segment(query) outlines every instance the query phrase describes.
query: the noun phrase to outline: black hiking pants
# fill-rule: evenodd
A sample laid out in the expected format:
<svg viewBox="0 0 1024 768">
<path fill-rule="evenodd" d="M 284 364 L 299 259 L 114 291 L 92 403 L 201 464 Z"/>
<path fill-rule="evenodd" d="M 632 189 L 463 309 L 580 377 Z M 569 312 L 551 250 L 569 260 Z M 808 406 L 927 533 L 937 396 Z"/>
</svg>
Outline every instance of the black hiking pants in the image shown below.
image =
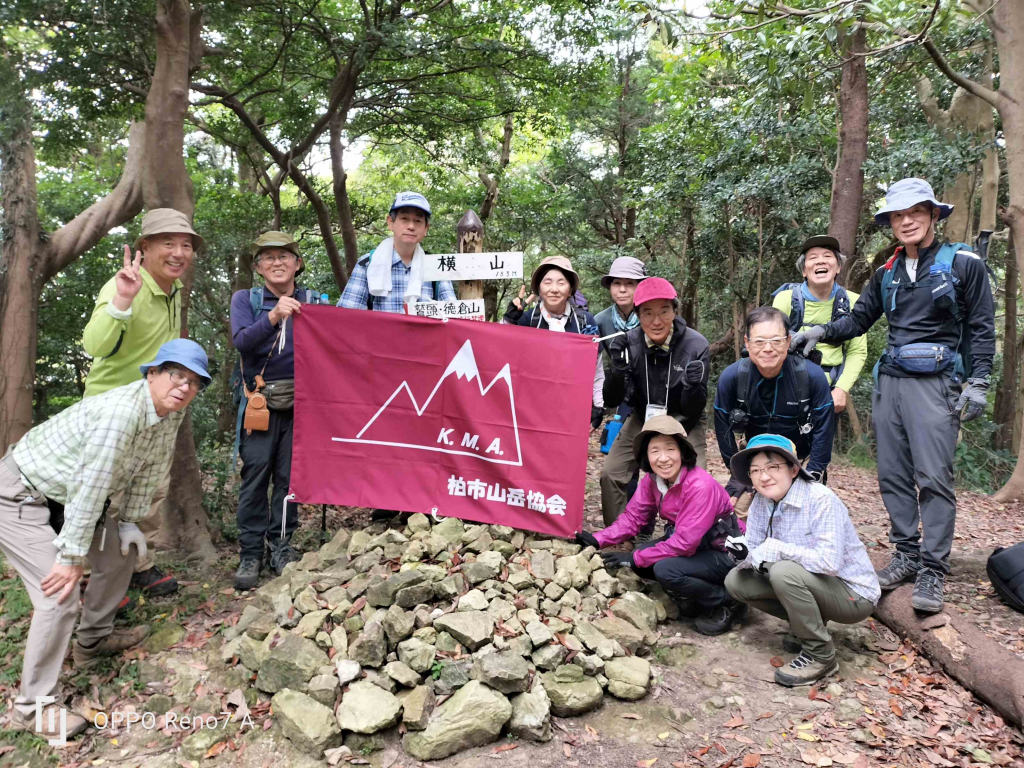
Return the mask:
<svg viewBox="0 0 1024 768">
<path fill-rule="evenodd" d="M 249 434 L 243 428 L 240 439 L 239 454 L 243 462 L 237 516 L 241 558 L 262 559 L 265 541 L 280 536 L 284 500 L 289 488 L 294 414 L 292 409 L 269 411 L 269 427 L 267 431 L 254 431 Z M 298 504 L 289 501 L 285 529 L 285 538 L 289 540 L 298 525 Z M 272 480 L 273 484 L 272 495 L 268 504 L 268 490 Z"/>
</svg>

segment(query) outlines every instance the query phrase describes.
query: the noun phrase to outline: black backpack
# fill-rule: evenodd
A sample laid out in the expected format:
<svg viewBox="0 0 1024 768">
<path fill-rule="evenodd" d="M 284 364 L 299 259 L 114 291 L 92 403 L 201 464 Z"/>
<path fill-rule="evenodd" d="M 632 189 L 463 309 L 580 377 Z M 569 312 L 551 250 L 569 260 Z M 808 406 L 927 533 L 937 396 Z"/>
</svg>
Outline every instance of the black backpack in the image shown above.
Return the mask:
<svg viewBox="0 0 1024 768">
<path fill-rule="evenodd" d="M 787 283 L 780 286 L 772 295 L 774 297 L 786 290 L 791 290 L 791 307 L 789 315 L 789 329 L 791 333 L 798 333 L 803 325 L 805 309 L 805 299 L 802 288 L 804 283 Z M 838 286 L 834 297 L 832 313 L 830 321 L 834 321 L 853 312 L 848 294 L 842 286 Z M 844 342 L 842 346 L 843 357 L 840 365 L 825 370 L 833 387 L 842 374 L 845 368 L 847 353 L 847 346 Z M 811 355 L 808 359 L 820 365 L 822 360 L 820 350 L 812 350 Z"/>
<path fill-rule="evenodd" d="M 995 549 L 987 562 L 987 573 L 994 588 L 999 595 L 1010 607 L 1019 612 L 1024 613 L 1024 541 L 1011 547 Z"/>
<path fill-rule="evenodd" d="M 733 431 L 740 432 L 745 430 L 750 418 L 749 402 L 757 387 L 751 387 L 751 375 L 754 364 L 747 356 L 740 359 L 737 377 L 737 407 L 729 414 Z M 802 436 L 812 432 L 810 385 L 806 359 L 800 356 L 793 356 L 796 385 L 796 394 L 799 401 L 798 431 Z"/>
</svg>

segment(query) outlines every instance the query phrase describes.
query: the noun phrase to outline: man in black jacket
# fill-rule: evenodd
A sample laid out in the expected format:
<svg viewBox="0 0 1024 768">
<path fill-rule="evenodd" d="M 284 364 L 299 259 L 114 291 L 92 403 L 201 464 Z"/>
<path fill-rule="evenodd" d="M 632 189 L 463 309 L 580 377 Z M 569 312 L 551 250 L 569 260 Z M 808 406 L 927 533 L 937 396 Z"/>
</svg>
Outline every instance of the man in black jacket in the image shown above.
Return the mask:
<svg viewBox="0 0 1024 768">
<path fill-rule="evenodd" d="M 984 263 L 965 244 L 940 242 L 935 233 L 936 222 L 948 216 L 953 207 L 939 202 L 926 181 L 910 178 L 899 181 L 888 190 L 885 206 L 874 216 L 877 223 L 890 226 L 901 245 L 891 259 L 877 270 L 850 315 L 794 335 L 792 345 L 810 351 L 817 342 L 839 343 L 866 332 L 884 313 L 889 323 L 887 348 L 876 367 L 877 384 L 873 395 L 872 421 L 876 431 L 879 486 L 891 522 L 890 541 L 897 547 L 890 564 L 877 573 L 883 591 L 914 579 L 913 608 L 930 613 L 941 611 L 955 523 L 954 458 L 960 422 L 975 419 L 985 411 L 995 345 L 994 304 Z"/>
<path fill-rule="evenodd" d="M 797 456 L 815 480 L 824 481 L 830 460 L 835 429 L 835 415 L 828 377 L 817 364 L 788 353 L 789 342 L 788 317 L 775 307 L 761 307 L 750 312 L 746 318 L 744 339 L 749 356 L 730 365 L 720 374 L 714 408 L 716 435 L 723 460 L 728 467 L 732 457 L 738 451 L 734 432 L 741 432 L 747 440 L 762 434 L 779 434 L 791 440 L 797 447 Z M 738 515 L 744 517 L 751 500 L 745 493 L 752 492 L 746 481 L 732 477 L 726 486 Z"/>
<path fill-rule="evenodd" d="M 676 316 L 678 300 L 675 288 L 664 278 L 649 277 L 640 283 L 634 295 L 634 303 L 641 325 L 612 339 L 609 348 L 610 367 L 607 371 L 603 390 L 606 407 L 615 407 L 624 402 L 632 409 L 612 445 L 602 470 L 601 480 L 603 517 L 606 527 L 614 522 L 626 504 L 626 489 L 636 469 L 632 443 L 648 418 L 666 413 L 680 422 L 697 454 L 697 465 L 706 470 L 707 464 L 703 417 L 706 404 L 710 357 L 708 340 Z"/>
</svg>

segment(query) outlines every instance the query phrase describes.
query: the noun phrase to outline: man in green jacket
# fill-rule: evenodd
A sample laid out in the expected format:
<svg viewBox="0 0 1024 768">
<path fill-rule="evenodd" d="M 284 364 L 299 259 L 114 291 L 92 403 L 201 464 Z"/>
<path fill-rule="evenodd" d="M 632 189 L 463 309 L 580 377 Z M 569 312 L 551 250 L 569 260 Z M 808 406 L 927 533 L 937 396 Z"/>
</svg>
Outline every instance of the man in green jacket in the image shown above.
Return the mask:
<svg viewBox="0 0 1024 768">
<path fill-rule="evenodd" d="M 181 279 L 191 264 L 195 252 L 202 247 L 203 239 L 192 229 L 188 216 L 174 209 L 158 208 L 145 213 L 140 235 L 135 242 L 135 258 L 125 244 L 123 267 L 101 290 L 83 336 L 83 347 L 94 359 L 86 384 L 84 396 L 88 398 L 137 380 L 139 366 L 154 357 L 164 342 L 181 337 Z M 137 558 L 131 586 L 154 596 L 170 594 L 178 589 L 177 580 L 156 568 L 151 556 Z M 148 552 L 154 552 L 160 521 L 159 510 L 167 494 L 170 470 L 169 464 L 152 500 L 151 513 L 137 523 L 146 537 Z M 116 496 L 111 501 L 110 514 L 115 514 L 122 500 Z"/>
<path fill-rule="evenodd" d="M 803 283 L 783 285 L 775 294 L 773 306 L 790 317 L 790 331 L 795 334 L 807 327 L 827 323 L 836 317 L 850 313 L 860 295 L 840 287 L 836 280 L 846 259 L 836 238 L 819 234 L 808 239 L 802 244 L 796 266 L 805 278 Z M 846 409 L 850 390 L 862 371 L 867 358 L 867 338 L 862 335 L 840 344 L 819 344 L 817 348 L 822 354 L 821 366 L 830 380 L 835 412 L 840 413 Z"/>
</svg>

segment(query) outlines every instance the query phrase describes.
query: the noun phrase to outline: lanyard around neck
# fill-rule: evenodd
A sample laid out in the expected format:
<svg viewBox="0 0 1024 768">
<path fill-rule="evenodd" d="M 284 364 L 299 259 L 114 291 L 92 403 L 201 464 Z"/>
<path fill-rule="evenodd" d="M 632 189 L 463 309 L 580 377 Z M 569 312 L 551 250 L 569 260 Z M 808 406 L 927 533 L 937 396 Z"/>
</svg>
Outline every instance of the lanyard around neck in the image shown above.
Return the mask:
<svg viewBox="0 0 1024 768">
<path fill-rule="evenodd" d="M 670 380 L 672 367 L 671 364 L 671 352 L 670 350 L 668 360 L 668 369 L 666 379 L 666 395 L 664 407 L 667 409 L 669 401 Z M 647 393 L 649 399 L 651 395 L 649 383 L 649 376 L 647 359 L 647 355 L 644 355 L 645 369 L 645 381 L 647 388 Z"/>
</svg>

